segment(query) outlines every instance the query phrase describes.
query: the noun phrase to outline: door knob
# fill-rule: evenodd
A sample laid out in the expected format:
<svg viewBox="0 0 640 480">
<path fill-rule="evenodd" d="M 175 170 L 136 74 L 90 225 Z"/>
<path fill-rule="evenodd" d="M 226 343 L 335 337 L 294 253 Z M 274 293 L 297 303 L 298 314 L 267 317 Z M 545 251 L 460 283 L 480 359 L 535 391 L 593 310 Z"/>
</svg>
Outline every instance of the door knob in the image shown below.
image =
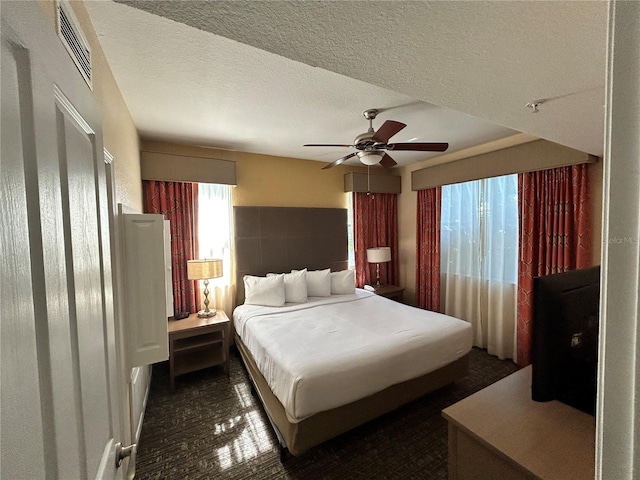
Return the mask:
<svg viewBox="0 0 640 480">
<path fill-rule="evenodd" d="M 120 467 L 123 459 L 129 457 L 133 455 L 133 458 L 135 458 L 135 453 L 137 445 L 135 443 L 128 446 L 124 447 L 121 442 L 118 442 L 115 447 L 116 451 L 115 462 L 116 460 L 116 468 Z"/>
</svg>

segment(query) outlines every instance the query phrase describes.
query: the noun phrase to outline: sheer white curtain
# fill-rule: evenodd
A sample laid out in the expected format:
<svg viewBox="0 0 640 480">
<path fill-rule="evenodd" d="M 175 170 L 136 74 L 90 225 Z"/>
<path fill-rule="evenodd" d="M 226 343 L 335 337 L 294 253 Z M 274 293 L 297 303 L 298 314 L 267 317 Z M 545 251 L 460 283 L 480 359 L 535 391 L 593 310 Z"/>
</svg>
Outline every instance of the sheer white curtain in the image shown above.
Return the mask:
<svg viewBox="0 0 640 480">
<path fill-rule="evenodd" d="M 222 309 L 230 316 L 235 303 L 234 274 L 235 269 L 232 242 L 233 237 L 232 214 L 231 186 L 225 185 L 199 183 L 198 188 L 198 228 L 199 258 L 219 258 L 223 260 L 223 276 L 209 281 L 209 292 L 210 304 L 213 308 Z M 200 281 L 201 290 L 205 289 Z"/>
<path fill-rule="evenodd" d="M 501 358 L 515 358 L 517 289 L 518 216 L 517 191 L 517 174 L 445 186 L 442 190 L 441 242 L 441 303 L 444 313 L 466 320 L 473 325 L 474 344 Z"/>
</svg>

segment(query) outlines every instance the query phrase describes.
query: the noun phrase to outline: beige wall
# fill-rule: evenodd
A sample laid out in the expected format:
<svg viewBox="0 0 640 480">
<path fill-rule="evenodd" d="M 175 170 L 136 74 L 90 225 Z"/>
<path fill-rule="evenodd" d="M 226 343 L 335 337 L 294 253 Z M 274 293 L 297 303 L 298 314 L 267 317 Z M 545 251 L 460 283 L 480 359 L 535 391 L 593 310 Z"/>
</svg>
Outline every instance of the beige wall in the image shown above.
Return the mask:
<svg viewBox="0 0 640 480">
<path fill-rule="evenodd" d="M 321 170 L 322 163 L 317 162 L 152 141 L 140 142 L 135 126 L 99 44 L 83 1 L 71 1 L 74 11 L 92 48 L 94 77 L 93 92 L 102 109 L 104 146 L 115 157 L 114 164 L 117 201 L 137 210 L 142 210 L 142 187 L 140 179 L 140 150 L 224 159 L 237 161 L 238 186 L 233 189 L 233 205 L 246 206 L 260 205 L 271 206 L 292 206 L 345 208 L 344 174 L 351 171 L 366 172 L 364 167 L 341 165 L 328 170 Z M 399 197 L 399 242 L 400 284 L 406 287 L 405 300 L 412 302 L 415 294 L 415 229 L 417 193 L 411 190 L 411 172 L 424 167 L 504 148 L 537 139 L 521 134 L 467 151 L 445 155 L 389 172 L 402 175 L 402 192 Z M 593 263 L 600 264 L 602 201 L 602 162 L 590 165 L 592 208 L 594 218 Z M 40 0 L 55 29 L 54 0 Z M 388 172 L 381 169 L 378 174 Z"/>
<path fill-rule="evenodd" d="M 237 161 L 237 187 L 233 189 L 233 204 L 240 206 L 293 206 L 345 208 L 346 197 L 343 186 L 344 174 L 350 171 L 366 172 L 366 168 L 348 165 L 341 165 L 328 170 L 321 170 L 322 164 L 318 162 L 237 152 L 163 142 L 143 140 L 140 148 L 144 151 Z M 411 171 L 426 167 L 427 161 L 399 169 L 376 171 L 376 175 L 382 173 L 402 174 L 402 192 L 398 199 L 399 237 L 399 283 L 405 287 L 405 301 L 412 303 L 415 296 L 416 214 L 417 192 L 411 190 Z M 593 219 L 593 264 L 600 264 L 602 200 L 602 161 L 589 165 Z M 521 135 L 511 142 L 498 141 L 492 146 L 497 150 L 537 139 Z M 470 149 L 467 155 L 488 154 L 487 145 L 476 149 Z M 459 152 L 450 161 L 462 159 Z M 430 163 L 439 164 L 438 159 Z"/>
<path fill-rule="evenodd" d="M 411 172 L 425 167 L 431 164 L 445 166 L 437 159 L 431 162 L 427 161 L 415 164 L 401 169 L 402 181 L 402 192 L 398 200 L 399 236 L 399 275 L 401 285 L 405 287 L 404 300 L 409 303 L 415 302 L 416 236 L 417 192 L 411 190 Z M 602 221 L 602 160 L 589 165 L 592 216 L 593 220 L 592 255 L 592 264 L 600 265 Z M 536 140 L 531 137 L 519 135 L 514 139 L 516 143 L 509 143 L 502 140 L 493 144 L 497 152 L 504 149 Z M 480 146 L 481 150 L 470 149 L 465 157 L 480 155 L 485 159 L 491 155 L 486 146 Z M 464 157 L 458 151 L 450 161 L 459 160 Z M 526 148 L 521 150 L 529 152 L 534 150 Z M 531 161 L 536 159 L 524 159 L 524 161 Z M 453 162 L 451 168 L 455 168 Z"/>
<path fill-rule="evenodd" d="M 94 96 L 100 106 L 103 117 L 103 140 L 104 146 L 114 158 L 113 166 L 115 175 L 116 191 L 116 201 L 136 210 L 142 211 L 142 190 L 140 178 L 139 139 L 137 130 L 102 50 L 85 6 L 84 1 L 70 1 L 76 17 L 91 48 L 93 73 L 93 90 Z M 55 29 L 55 0 L 41 0 L 40 4 L 52 23 L 51 27 Z"/>
<path fill-rule="evenodd" d="M 322 171 L 323 163 L 297 159 L 270 156 L 171 143 L 145 140 L 140 147 L 143 151 L 236 161 L 237 186 L 233 190 L 233 204 L 237 206 L 286 206 L 346 208 L 346 195 L 344 191 L 344 174 L 351 171 L 367 171 L 356 166 L 341 165 Z M 175 168 L 181 168 L 176 163 Z"/>
</svg>

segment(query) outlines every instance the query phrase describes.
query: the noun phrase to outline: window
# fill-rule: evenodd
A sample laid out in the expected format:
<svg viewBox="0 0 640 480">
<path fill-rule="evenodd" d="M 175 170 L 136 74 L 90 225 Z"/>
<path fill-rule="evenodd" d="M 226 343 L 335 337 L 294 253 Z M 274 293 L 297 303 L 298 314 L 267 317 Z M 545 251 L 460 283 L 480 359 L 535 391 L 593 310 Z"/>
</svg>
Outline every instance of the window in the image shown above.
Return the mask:
<svg viewBox="0 0 640 480">
<path fill-rule="evenodd" d="M 231 285 L 232 258 L 231 251 L 232 227 L 232 215 L 231 186 L 225 185 L 199 183 L 198 188 L 198 228 L 199 258 L 221 258 L 223 262 L 223 277 L 210 280 L 210 286 Z"/>
<path fill-rule="evenodd" d="M 441 271 L 445 273 L 517 284 L 518 216 L 517 174 L 444 186 L 442 190 L 441 243 Z"/>
<path fill-rule="evenodd" d="M 446 314 L 465 320 L 472 324 L 474 344 L 501 358 L 514 358 L 518 264 L 518 210 L 517 175 L 505 176 L 445 186 L 442 189 L 441 232 L 441 306 Z"/>
</svg>

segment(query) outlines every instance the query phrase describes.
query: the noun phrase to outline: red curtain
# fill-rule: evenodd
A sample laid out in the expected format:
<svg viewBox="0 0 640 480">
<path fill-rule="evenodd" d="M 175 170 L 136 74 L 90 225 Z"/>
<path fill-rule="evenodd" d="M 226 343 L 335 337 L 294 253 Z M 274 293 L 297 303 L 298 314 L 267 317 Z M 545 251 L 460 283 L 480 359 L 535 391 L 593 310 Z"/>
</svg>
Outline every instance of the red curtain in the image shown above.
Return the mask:
<svg viewBox="0 0 640 480">
<path fill-rule="evenodd" d="M 520 214 L 518 285 L 517 328 L 517 362 L 520 367 L 530 364 L 531 333 L 533 313 L 533 277 L 563 272 L 572 269 L 588 267 L 591 263 L 591 218 L 588 179 L 588 166 L 584 164 L 534 172 L 529 172 L 518 175 L 518 198 Z"/>
<path fill-rule="evenodd" d="M 417 202 L 416 241 L 417 248 L 416 257 L 416 305 L 421 308 L 437 312 L 440 308 L 440 253 L 441 213 L 441 186 L 431 189 L 419 190 Z"/>
<path fill-rule="evenodd" d="M 356 284 L 359 288 L 366 284 L 374 285 L 376 278 L 376 265 L 367 263 L 366 252 L 367 248 L 388 246 L 391 250 L 391 262 L 380 263 L 380 283 L 398 285 L 399 278 L 398 269 L 398 235 L 397 194 L 370 194 L 353 192 L 353 199 L 356 278 Z"/>
<path fill-rule="evenodd" d="M 167 182 L 144 180 L 145 208 L 146 213 L 163 214 L 171 223 L 171 247 L 174 312 L 198 312 L 200 304 L 200 293 L 196 282 L 187 280 L 187 261 L 198 258 L 197 229 L 197 199 L 198 185 L 193 183 Z"/>
</svg>

